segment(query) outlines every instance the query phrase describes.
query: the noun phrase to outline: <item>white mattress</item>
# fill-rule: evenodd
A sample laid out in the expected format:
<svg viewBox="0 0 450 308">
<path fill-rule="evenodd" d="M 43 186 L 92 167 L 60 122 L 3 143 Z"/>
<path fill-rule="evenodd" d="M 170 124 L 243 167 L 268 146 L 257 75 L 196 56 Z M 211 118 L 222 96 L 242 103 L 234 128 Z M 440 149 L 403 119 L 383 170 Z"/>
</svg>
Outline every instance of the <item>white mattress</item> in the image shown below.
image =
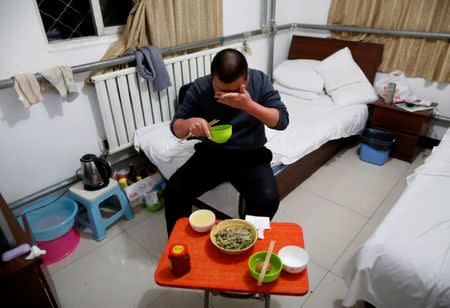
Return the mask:
<svg viewBox="0 0 450 308">
<path fill-rule="evenodd" d="M 344 279 L 348 287 L 348 292 L 342 304 L 350 306 L 360 299 L 366 300 L 377 307 L 450 307 L 450 130 L 448 130 L 440 145 L 434 149 L 429 158 L 408 179 L 408 186 L 400 198 L 372 236 L 358 250 L 345 264 L 343 272 Z"/>
<path fill-rule="evenodd" d="M 363 104 L 347 106 L 343 108 L 335 109 L 329 96 L 324 95 L 313 101 L 305 100 L 288 95 L 281 94 L 282 100 L 288 109 L 290 121 L 288 128 L 283 131 L 278 131 L 267 128 L 266 133 L 268 141 L 266 145 L 273 153 L 272 166 L 283 164 L 287 165 L 292 163 L 315 150 L 328 141 L 357 134 L 364 128 L 368 115 L 367 106 Z M 134 142 L 136 150 L 142 150 L 146 155 L 159 169 L 165 178 L 169 177 L 194 154 L 194 144 L 200 141 L 194 140 L 177 143 L 178 139 L 171 134 L 168 121 L 140 129 L 135 132 Z M 231 217 L 238 217 L 238 211 L 237 207 L 239 195 L 235 189 L 227 182 L 202 195 L 199 199 Z"/>
<path fill-rule="evenodd" d="M 268 140 L 266 147 L 270 149 L 274 155 L 273 164 L 280 163 L 287 165 L 293 163 L 308 154 L 317 149 L 328 141 L 351 136 L 360 133 L 365 126 L 368 115 L 367 105 L 363 104 L 352 105 L 341 108 L 334 108 L 333 104 L 329 96 L 325 95 L 320 96 L 317 100 L 311 101 L 301 99 L 293 96 L 287 95 L 281 93 L 280 95 L 288 110 L 290 120 L 289 125 L 286 130 L 282 131 L 273 130 L 266 127 L 266 133 Z"/>
</svg>

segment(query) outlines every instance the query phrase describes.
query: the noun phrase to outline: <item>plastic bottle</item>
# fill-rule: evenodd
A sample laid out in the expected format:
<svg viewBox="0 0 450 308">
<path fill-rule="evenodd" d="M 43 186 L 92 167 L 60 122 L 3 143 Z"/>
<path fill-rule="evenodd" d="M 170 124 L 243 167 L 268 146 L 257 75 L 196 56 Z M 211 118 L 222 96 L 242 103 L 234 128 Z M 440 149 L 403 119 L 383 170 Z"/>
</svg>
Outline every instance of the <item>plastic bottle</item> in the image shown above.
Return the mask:
<svg viewBox="0 0 450 308">
<path fill-rule="evenodd" d="M 148 210 L 152 212 L 155 212 L 161 209 L 163 205 L 161 201 L 160 196 L 158 193 L 158 191 L 152 191 L 144 193 L 144 195 L 145 205 Z"/>
<path fill-rule="evenodd" d="M 4 262 L 8 262 L 16 258 L 29 252 L 31 249 L 30 245 L 25 243 L 26 244 L 22 244 L 12 249 L 7 251 L 2 254 L 2 261 Z"/>
<path fill-rule="evenodd" d="M 177 276 L 181 276 L 188 272 L 191 268 L 190 261 L 190 256 L 188 252 L 187 245 L 179 243 L 172 245 L 169 249 L 169 266 L 172 272 Z"/>
<path fill-rule="evenodd" d="M 137 178 L 137 173 L 133 164 L 130 164 L 129 167 L 129 172 L 127 176 L 128 180 L 132 181 L 130 182 L 136 183 L 137 181 L 136 176 Z"/>
<path fill-rule="evenodd" d="M 126 178 L 125 177 L 121 177 L 123 178 L 120 178 L 118 182 L 121 188 L 124 189 L 127 187 L 128 187 L 128 183 Z"/>
</svg>

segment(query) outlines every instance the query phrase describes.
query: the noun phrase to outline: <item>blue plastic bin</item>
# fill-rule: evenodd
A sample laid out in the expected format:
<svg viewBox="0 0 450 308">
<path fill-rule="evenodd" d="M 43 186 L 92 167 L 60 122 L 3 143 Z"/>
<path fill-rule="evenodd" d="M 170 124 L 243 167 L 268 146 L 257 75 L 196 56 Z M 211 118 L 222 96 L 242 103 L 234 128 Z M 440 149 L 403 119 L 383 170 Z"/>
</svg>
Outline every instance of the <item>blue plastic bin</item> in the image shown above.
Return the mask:
<svg viewBox="0 0 450 308">
<path fill-rule="evenodd" d="M 360 149 L 360 159 L 362 160 L 379 166 L 384 165 L 388 158 L 393 144 L 395 141 L 395 135 L 379 130 L 371 128 L 366 128 L 363 132 L 361 136 L 362 141 Z"/>
<path fill-rule="evenodd" d="M 25 214 L 29 223 L 33 236 L 36 241 L 49 241 L 61 237 L 73 227 L 75 220 L 75 216 L 78 210 L 78 204 L 73 200 L 64 196 L 55 201 L 55 197 L 46 196 L 27 205 L 31 210 Z M 18 217 L 18 221 L 23 227 L 23 223 L 21 217 Z"/>
</svg>

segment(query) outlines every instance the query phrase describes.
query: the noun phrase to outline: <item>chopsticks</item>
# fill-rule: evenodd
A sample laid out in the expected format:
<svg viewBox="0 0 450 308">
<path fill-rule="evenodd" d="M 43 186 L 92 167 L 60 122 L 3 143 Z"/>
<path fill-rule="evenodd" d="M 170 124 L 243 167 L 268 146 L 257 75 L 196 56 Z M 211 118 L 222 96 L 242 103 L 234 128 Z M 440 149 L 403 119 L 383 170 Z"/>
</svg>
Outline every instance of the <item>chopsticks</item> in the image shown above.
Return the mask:
<svg viewBox="0 0 450 308">
<path fill-rule="evenodd" d="M 218 123 L 220 120 L 215 119 L 210 122 L 208 124 L 210 127 Z"/>
<path fill-rule="evenodd" d="M 257 286 L 261 286 L 264 278 L 265 277 L 267 268 L 272 254 L 275 243 L 275 241 L 273 240 L 271 240 L 268 251 L 266 255 L 260 275 L 257 284 Z"/>
<path fill-rule="evenodd" d="M 192 133 L 190 131 L 189 134 L 185 137 L 179 140 L 178 143 L 180 143 L 191 137 L 193 137 Z M 213 120 L 207 124 L 209 125 L 207 126 L 211 127 L 219 122 L 220 120 L 215 119 Z"/>
</svg>

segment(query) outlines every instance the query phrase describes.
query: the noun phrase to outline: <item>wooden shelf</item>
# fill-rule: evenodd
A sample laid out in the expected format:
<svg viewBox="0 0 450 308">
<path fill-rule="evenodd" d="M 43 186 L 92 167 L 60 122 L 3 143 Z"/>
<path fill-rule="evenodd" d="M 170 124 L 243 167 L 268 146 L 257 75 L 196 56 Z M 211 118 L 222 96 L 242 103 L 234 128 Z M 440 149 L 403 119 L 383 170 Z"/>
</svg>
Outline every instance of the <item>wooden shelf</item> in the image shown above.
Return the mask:
<svg viewBox="0 0 450 308">
<path fill-rule="evenodd" d="M 12 307 L 13 304 L 16 307 L 59 307 L 59 302 L 55 294 L 56 294 L 54 285 L 47 268 L 43 263 L 41 258 L 37 258 L 30 260 L 26 260 L 24 255 L 9 262 L 4 263 L 0 260 L 0 289 L 2 293 L 2 304 L 8 304 L 4 307 Z M 22 218 L 24 225 L 24 230 L 20 225 L 0 193 L 0 208 L 15 239 L 17 246 L 26 243 L 31 246 L 33 243 L 31 235 L 31 230 L 24 214 Z"/>
<path fill-rule="evenodd" d="M 428 122 L 431 117 L 433 111 L 431 109 L 417 112 L 409 112 L 399 108 L 394 104 L 387 104 L 381 99 L 373 103 L 374 107 L 372 119 L 372 127 L 392 133 L 396 136 L 396 141 L 392 147 L 390 156 L 406 161 L 411 162 L 414 160 L 419 151 L 418 140 L 419 142 L 419 137 L 425 134 Z M 434 106 L 437 106 L 436 102 Z"/>
</svg>

